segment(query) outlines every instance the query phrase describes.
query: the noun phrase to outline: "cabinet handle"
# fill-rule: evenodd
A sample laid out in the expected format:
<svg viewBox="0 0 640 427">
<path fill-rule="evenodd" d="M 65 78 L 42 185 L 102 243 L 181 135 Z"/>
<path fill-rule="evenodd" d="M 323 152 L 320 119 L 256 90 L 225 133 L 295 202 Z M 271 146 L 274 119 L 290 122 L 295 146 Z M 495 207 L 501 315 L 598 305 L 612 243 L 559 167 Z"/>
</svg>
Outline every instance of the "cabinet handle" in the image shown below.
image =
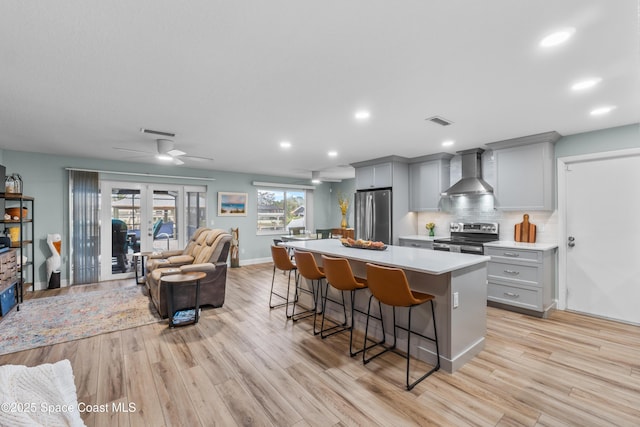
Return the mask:
<svg viewBox="0 0 640 427">
<path fill-rule="evenodd" d="M 412 243 L 411 246 L 416 247 L 421 247 L 421 245 L 416 243 Z"/>
<path fill-rule="evenodd" d="M 511 257 L 519 257 L 519 254 L 514 252 L 504 252 L 504 256 Z"/>
<path fill-rule="evenodd" d="M 519 271 L 511 270 L 506 270 L 505 268 L 504 272 L 508 274 L 517 275 L 519 275 L 520 272 Z"/>
<path fill-rule="evenodd" d="M 505 296 L 515 298 L 519 298 L 519 294 L 514 293 L 510 292 L 504 292 L 504 294 Z"/>
</svg>

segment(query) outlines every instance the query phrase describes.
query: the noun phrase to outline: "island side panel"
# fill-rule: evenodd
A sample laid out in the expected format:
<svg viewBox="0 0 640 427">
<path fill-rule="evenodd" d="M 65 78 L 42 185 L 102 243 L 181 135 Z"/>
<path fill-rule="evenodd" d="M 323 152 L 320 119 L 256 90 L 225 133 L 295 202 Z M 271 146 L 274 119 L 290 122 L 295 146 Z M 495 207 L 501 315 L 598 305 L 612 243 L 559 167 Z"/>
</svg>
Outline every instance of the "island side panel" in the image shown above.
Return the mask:
<svg viewBox="0 0 640 427">
<path fill-rule="evenodd" d="M 455 371 L 482 351 L 485 345 L 487 310 L 487 262 L 452 272 L 451 283 L 452 296 L 451 300 L 451 333 L 455 338 L 452 344 L 451 352 L 452 356 L 452 371 Z M 454 292 L 458 292 L 458 307 L 453 309 L 453 296 Z"/>
<path fill-rule="evenodd" d="M 470 266 L 460 268 L 448 273 L 436 274 L 404 269 L 410 284 L 411 289 L 435 295 L 436 320 L 438 331 L 442 370 L 451 373 L 458 369 L 483 349 L 486 330 L 486 261 Z M 414 309 L 412 315 L 412 329 L 429 337 L 432 332 L 430 305 L 426 304 Z M 432 364 L 435 362 L 435 346 L 429 341 L 412 335 L 411 355 Z M 392 313 L 390 308 L 383 306 L 387 342 L 393 342 L 393 331 L 391 325 Z M 354 274 L 359 277 L 366 277 L 366 261 L 347 258 L 351 264 Z M 358 292 L 355 306 L 366 313 L 369 295 L 369 290 Z M 407 309 L 398 309 L 397 314 L 398 323 L 403 326 L 407 325 Z M 371 321 L 369 333 L 381 338 L 379 322 Z M 355 328 L 364 332 L 365 317 L 356 313 Z M 406 333 L 398 330 L 398 347 L 402 349 L 406 348 Z M 327 307 L 329 316 L 338 319 L 343 314 L 331 305 Z M 322 265 L 321 255 L 311 247 L 306 249 L 314 254 L 318 265 Z M 459 306 L 453 309 L 453 292 L 458 292 Z M 330 288 L 331 295 L 339 296 L 335 290 Z M 377 305 L 372 311 L 377 314 Z"/>
</svg>

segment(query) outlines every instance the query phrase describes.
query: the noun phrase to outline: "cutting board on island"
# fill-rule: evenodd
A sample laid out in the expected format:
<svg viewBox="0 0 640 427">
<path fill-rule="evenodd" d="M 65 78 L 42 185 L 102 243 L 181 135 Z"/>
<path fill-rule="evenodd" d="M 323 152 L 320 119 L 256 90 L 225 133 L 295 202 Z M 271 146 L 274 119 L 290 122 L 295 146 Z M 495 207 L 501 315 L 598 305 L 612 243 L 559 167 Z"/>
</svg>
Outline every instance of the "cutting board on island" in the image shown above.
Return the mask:
<svg viewBox="0 0 640 427">
<path fill-rule="evenodd" d="M 529 222 L 529 215 L 524 213 L 523 218 L 523 222 L 515 225 L 514 240 L 517 242 L 522 242 L 535 243 L 536 239 L 536 226 Z"/>
</svg>

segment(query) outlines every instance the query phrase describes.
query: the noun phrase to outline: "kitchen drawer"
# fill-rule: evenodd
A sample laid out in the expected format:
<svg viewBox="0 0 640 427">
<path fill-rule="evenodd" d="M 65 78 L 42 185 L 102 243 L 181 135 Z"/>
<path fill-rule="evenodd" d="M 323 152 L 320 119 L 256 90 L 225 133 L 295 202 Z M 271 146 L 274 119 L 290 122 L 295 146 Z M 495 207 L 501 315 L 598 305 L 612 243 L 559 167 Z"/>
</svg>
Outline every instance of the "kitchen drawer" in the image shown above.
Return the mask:
<svg viewBox="0 0 640 427">
<path fill-rule="evenodd" d="M 414 239 L 400 239 L 399 241 L 401 246 L 418 248 L 429 249 L 433 249 L 433 242 L 431 241 L 422 240 Z"/>
<path fill-rule="evenodd" d="M 492 279 L 536 286 L 540 286 L 539 266 L 533 265 L 523 265 L 496 261 L 493 259 L 488 263 L 487 272 L 490 282 Z"/>
<path fill-rule="evenodd" d="M 537 311 L 542 311 L 542 291 L 539 289 L 532 289 L 489 282 L 488 287 L 488 293 L 487 300 Z"/>
<path fill-rule="evenodd" d="M 485 247 L 485 255 L 489 255 L 493 258 L 510 259 L 508 260 L 519 261 L 536 262 L 541 263 L 542 259 L 543 251 L 526 250 L 506 248 Z"/>
</svg>

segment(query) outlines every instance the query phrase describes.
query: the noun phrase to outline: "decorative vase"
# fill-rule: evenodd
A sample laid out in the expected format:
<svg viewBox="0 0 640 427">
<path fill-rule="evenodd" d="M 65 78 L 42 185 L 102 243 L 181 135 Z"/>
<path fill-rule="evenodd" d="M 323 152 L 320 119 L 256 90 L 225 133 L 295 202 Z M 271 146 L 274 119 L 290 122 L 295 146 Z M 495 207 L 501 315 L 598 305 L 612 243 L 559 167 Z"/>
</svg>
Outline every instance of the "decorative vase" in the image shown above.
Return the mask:
<svg viewBox="0 0 640 427">
<path fill-rule="evenodd" d="M 434 237 L 435 236 L 434 229 L 432 228 L 430 229 L 429 230 L 429 235 L 430 237 Z"/>
<path fill-rule="evenodd" d="M 347 223 L 346 214 L 342 214 L 341 228 L 344 229 L 346 229 L 348 224 Z"/>
</svg>

